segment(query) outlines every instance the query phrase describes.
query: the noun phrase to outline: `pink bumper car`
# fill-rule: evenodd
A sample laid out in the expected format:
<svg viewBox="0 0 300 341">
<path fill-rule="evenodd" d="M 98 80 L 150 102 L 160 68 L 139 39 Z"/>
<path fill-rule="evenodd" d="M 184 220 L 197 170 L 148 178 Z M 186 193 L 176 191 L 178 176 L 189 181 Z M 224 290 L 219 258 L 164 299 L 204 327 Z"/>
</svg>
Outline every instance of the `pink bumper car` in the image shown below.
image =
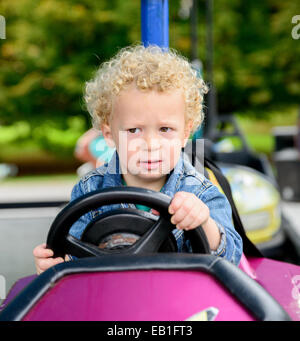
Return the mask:
<svg viewBox="0 0 300 341">
<path fill-rule="evenodd" d="M 300 267 L 295 265 L 260 257 L 243 256 L 239 268 L 222 258 L 211 255 L 205 235 L 201 227 L 185 233 L 192 246 L 193 253 L 177 253 L 175 240 L 171 231 L 175 228 L 170 222 L 168 207 L 171 199 L 166 195 L 148 190 L 127 187 L 104 190 L 88 194 L 66 206 L 58 215 L 51 226 L 46 244 L 54 250 L 56 256 L 74 255 L 77 259 L 56 265 L 38 276 L 34 275 L 21 279 L 15 283 L 1 307 L 0 321 L 148 321 L 194 321 L 201 320 L 230 321 L 245 321 L 266 320 L 281 321 L 300 320 Z M 96 220 L 89 224 L 80 240 L 75 238 L 68 233 L 74 222 L 87 212 L 103 205 L 121 203 L 139 203 L 153 208 L 160 212 L 160 217 L 135 209 L 121 209 L 98 216 Z"/>
</svg>

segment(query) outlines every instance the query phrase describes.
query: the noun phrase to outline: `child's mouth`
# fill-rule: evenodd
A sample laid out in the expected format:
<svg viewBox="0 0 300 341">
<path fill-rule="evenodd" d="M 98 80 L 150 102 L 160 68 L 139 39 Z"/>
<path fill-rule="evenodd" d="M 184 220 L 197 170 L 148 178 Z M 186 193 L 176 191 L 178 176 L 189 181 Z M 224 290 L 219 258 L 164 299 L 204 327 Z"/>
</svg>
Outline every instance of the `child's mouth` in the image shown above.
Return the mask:
<svg viewBox="0 0 300 341">
<path fill-rule="evenodd" d="M 161 165 L 162 161 L 163 160 L 148 160 L 146 161 L 141 161 L 139 162 L 142 167 L 149 170 L 150 169 L 155 169 L 157 168 Z"/>
</svg>

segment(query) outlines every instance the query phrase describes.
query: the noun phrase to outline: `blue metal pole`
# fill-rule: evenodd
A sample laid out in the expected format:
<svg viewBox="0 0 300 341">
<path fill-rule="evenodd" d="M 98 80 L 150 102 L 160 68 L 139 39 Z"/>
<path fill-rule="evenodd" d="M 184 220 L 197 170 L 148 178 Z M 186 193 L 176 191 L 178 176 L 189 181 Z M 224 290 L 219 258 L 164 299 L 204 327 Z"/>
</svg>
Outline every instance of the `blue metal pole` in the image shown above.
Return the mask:
<svg viewBox="0 0 300 341">
<path fill-rule="evenodd" d="M 145 47 L 146 46 L 154 44 L 167 49 L 169 46 L 169 21 L 168 10 L 169 12 L 168 4 L 168 0 L 141 0 L 141 29 L 142 41 Z"/>
</svg>

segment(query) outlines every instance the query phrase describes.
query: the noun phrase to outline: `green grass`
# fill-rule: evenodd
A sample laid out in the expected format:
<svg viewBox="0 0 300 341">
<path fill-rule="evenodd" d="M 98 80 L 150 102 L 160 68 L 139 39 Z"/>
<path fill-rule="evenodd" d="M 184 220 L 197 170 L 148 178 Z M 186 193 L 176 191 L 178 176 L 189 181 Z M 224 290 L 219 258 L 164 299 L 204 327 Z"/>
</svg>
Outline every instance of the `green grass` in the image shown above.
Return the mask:
<svg viewBox="0 0 300 341">
<path fill-rule="evenodd" d="M 271 154 L 274 149 L 274 139 L 272 136 L 261 134 L 246 134 L 246 139 L 252 149 L 260 153 Z"/>
<path fill-rule="evenodd" d="M 257 119 L 246 116 L 240 114 L 236 115 L 237 120 L 239 124 L 240 128 L 245 135 L 247 141 L 252 149 L 258 152 L 268 154 L 266 155 L 271 155 L 274 149 L 274 143 L 275 143 L 273 134 L 272 129 L 278 126 L 292 126 L 297 125 L 298 107 L 285 108 L 287 109 L 284 111 L 275 111 L 269 114 L 270 119 Z"/>
<path fill-rule="evenodd" d="M 26 143 L 22 144 L 13 143 L 15 144 L 5 145 L 0 145 L 0 162 L 7 163 L 15 163 L 16 160 L 20 162 L 20 161 L 29 159 L 32 160 L 42 160 L 49 159 L 49 155 L 38 147 L 31 143 L 30 144 L 30 145 Z"/>
<path fill-rule="evenodd" d="M 42 183 L 49 182 L 73 182 L 75 183 L 78 179 L 78 178 L 77 174 L 73 173 L 69 174 L 58 174 L 51 175 L 53 174 L 47 175 L 32 175 L 17 177 L 9 177 L 2 180 L 1 183 L 9 184 L 12 183 L 24 182 L 28 183 L 33 182 L 44 182 Z"/>
</svg>

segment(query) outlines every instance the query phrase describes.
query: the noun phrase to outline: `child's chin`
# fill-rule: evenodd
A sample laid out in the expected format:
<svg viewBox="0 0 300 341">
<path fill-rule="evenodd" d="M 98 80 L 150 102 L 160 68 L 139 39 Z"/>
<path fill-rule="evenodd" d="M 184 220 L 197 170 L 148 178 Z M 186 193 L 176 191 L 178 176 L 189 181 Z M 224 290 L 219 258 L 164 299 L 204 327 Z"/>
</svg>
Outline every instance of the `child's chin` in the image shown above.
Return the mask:
<svg viewBox="0 0 300 341">
<path fill-rule="evenodd" d="M 158 180 L 166 176 L 162 171 L 158 170 L 144 171 L 146 170 L 141 170 L 135 175 L 141 179 L 148 180 Z"/>
<path fill-rule="evenodd" d="M 147 172 L 143 171 L 143 172 L 138 173 L 138 175 L 140 178 L 144 178 L 151 179 L 151 178 L 156 179 L 163 177 L 165 174 L 162 173 L 157 171 L 151 171 Z"/>
<path fill-rule="evenodd" d="M 146 168 L 136 166 L 130 169 L 129 168 L 129 173 L 138 177 L 141 178 L 150 180 L 151 179 L 159 179 L 166 176 L 170 172 L 169 168 L 167 169 L 163 169 L 167 167 L 161 167 L 154 169 L 144 169 Z"/>
</svg>

